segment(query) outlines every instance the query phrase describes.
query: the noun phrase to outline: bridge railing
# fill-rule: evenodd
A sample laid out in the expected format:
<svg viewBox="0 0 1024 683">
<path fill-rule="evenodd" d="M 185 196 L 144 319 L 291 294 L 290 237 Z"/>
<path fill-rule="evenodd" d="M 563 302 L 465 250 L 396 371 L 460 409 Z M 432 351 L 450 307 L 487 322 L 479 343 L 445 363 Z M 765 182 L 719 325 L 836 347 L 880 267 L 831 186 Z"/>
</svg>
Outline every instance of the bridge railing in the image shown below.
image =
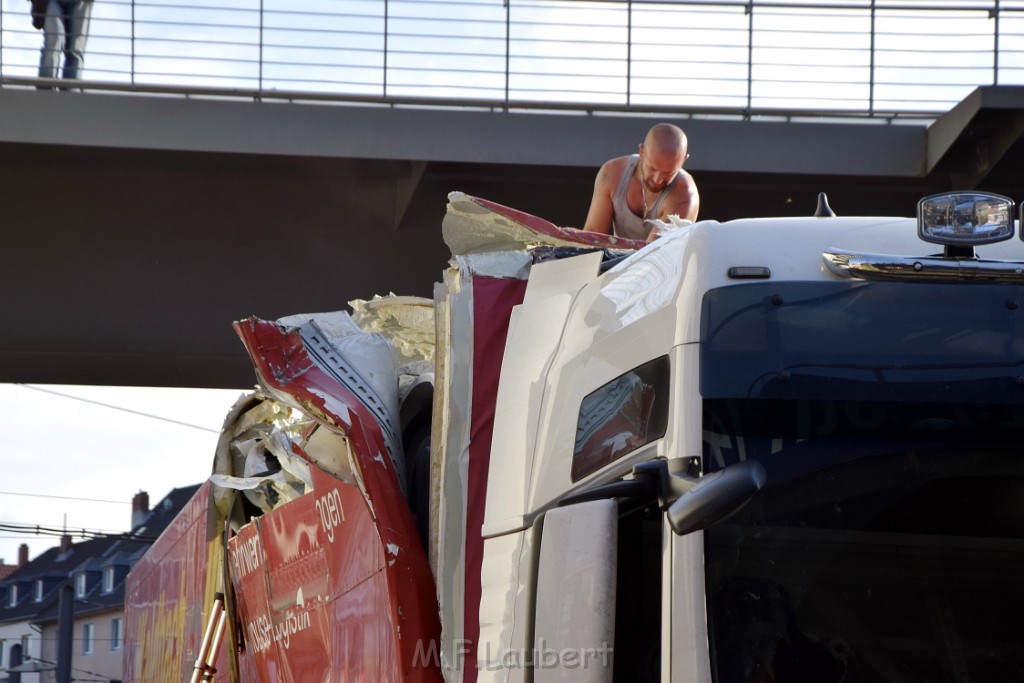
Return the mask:
<svg viewBox="0 0 1024 683">
<path fill-rule="evenodd" d="M 918 115 L 946 111 L 978 85 L 1024 84 L 1024 0 L 711 0 L 665 1 L 599 0 L 251 0 L 94 0 L 81 87 L 230 94 L 244 96 L 457 104 L 465 106 L 744 113 L 780 110 L 823 114 Z M 0 0 L 0 84 L 35 84 L 43 33 L 32 28 L 28 0 Z"/>
</svg>

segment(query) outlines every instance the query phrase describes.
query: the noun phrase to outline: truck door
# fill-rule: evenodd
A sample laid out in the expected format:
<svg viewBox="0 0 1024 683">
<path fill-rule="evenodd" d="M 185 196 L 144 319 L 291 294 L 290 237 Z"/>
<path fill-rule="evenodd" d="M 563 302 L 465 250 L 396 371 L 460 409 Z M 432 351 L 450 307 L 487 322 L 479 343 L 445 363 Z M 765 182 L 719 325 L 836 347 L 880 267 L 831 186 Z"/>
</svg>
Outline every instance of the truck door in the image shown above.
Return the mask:
<svg viewBox="0 0 1024 683">
<path fill-rule="evenodd" d="M 544 515 L 538 565 L 533 659 L 534 681 L 585 681 L 589 682 L 622 681 L 654 682 L 660 680 L 661 592 L 662 570 L 662 516 L 656 508 L 632 506 L 612 500 L 596 500 L 554 509 Z"/>
</svg>

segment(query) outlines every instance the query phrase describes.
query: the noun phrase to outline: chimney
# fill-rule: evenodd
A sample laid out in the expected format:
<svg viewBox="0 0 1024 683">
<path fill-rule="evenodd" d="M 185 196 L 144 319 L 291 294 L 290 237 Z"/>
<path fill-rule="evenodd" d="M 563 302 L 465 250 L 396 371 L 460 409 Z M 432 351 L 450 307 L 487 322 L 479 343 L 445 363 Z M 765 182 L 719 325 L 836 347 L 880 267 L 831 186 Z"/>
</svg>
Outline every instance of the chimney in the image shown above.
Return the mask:
<svg viewBox="0 0 1024 683">
<path fill-rule="evenodd" d="M 17 566 L 21 567 L 27 564 L 29 560 L 29 547 L 27 543 L 22 543 L 19 547 L 18 551 L 18 555 Z"/>
<path fill-rule="evenodd" d="M 72 545 L 72 537 L 66 534 L 61 536 L 60 551 L 62 554 L 67 552 L 71 549 Z"/>
<path fill-rule="evenodd" d="M 149 499 L 147 493 L 140 490 L 133 498 L 132 505 L 131 529 L 135 529 L 142 523 L 149 511 Z"/>
</svg>

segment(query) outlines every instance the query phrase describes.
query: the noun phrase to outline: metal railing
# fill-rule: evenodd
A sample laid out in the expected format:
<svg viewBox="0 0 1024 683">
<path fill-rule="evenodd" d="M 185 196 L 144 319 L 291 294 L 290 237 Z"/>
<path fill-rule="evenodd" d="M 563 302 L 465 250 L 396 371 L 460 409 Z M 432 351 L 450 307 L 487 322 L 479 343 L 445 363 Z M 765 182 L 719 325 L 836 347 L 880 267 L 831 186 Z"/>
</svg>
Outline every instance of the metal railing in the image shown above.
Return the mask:
<svg viewBox="0 0 1024 683">
<path fill-rule="evenodd" d="M 946 111 L 978 85 L 1024 84 L 1024 0 L 957 1 L 929 0 L 686 1 L 468 0 L 312 0 L 298 4 L 291 0 L 95 0 L 82 77 L 85 87 L 222 94 L 261 98 L 277 97 L 513 108 L 554 107 L 569 109 L 743 113 L 779 111 L 863 115 L 924 115 Z M 42 33 L 32 28 L 27 0 L 0 0 L 0 85 L 32 85 L 37 74 Z"/>
</svg>

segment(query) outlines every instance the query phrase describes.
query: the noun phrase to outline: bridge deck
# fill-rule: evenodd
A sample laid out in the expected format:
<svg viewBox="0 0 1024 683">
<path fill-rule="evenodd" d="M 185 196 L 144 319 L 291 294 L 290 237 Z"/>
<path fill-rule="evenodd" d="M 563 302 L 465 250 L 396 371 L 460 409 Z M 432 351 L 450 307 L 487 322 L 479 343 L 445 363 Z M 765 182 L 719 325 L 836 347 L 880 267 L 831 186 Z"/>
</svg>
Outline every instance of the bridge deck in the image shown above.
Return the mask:
<svg viewBox="0 0 1024 683">
<path fill-rule="evenodd" d="M 779 120 L 655 115 L 485 111 L 313 103 L 257 102 L 147 95 L 55 92 L 0 87 L 0 169 L 6 261 L 0 280 L 5 299 L 0 338 L 0 382 L 243 387 L 254 379 L 230 322 L 254 314 L 267 319 L 293 312 L 342 309 L 348 300 L 390 292 L 429 296 L 449 257 L 439 230 L 448 192 L 458 190 L 523 210 L 564 226 L 580 225 L 585 217 L 596 168 L 606 159 L 633 151 L 652 122 L 678 122 L 690 136 L 690 169 L 702 191 L 701 217 L 723 220 L 744 216 L 812 213 L 818 191 L 826 191 L 837 213 L 911 215 L 920 196 L 957 187 L 976 187 L 1011 194 L 1021 186 L 1020 154 L 1011 153 L 1022 133 L 1024 88 L 981 88 L 935 123 L 856 120 Z"/>
</svg>

